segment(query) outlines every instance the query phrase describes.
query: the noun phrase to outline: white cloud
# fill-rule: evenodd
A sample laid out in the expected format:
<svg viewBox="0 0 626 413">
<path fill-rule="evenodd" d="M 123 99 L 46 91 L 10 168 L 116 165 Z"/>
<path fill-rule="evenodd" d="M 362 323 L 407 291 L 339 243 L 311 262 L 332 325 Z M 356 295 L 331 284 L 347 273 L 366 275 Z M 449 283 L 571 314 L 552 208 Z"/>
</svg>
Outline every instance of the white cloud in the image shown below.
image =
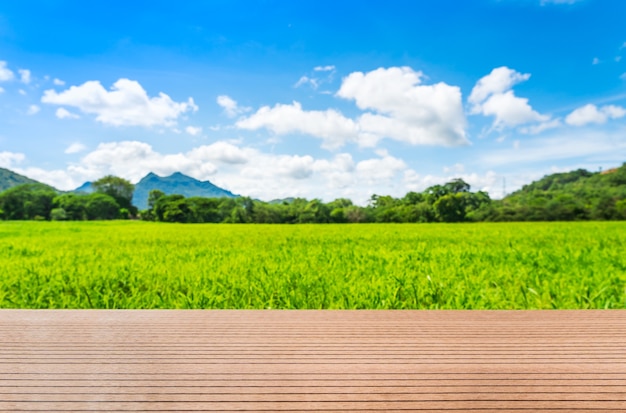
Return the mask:
<svg viewBox="0 0 626 413">
<path fill-rule="evenodd" d="M 278 161 L 278 171 L 280 175 L 286 176 L 295 179 L 300 180 L 312 177 L 314 160 L 310 155 L 301 156 L 297 155 L 292 156 L 288 156 L 280 157 Z"/>
<path fill-rule="evenodd" d="M 486 116 L 494 116 L 495 118 L 493 125 L 495 129 L 501 129 L 504 127 L 510 127 L 535 122 L 545 122 L 549 120 L 549 116 L 542 115 L 532 109 L 528 103 L 528 99 L 524 98 L 516 97 L 511 90 L 501 94 L 495 94 L 489 97 L 481 106 L 481 112 Z"/>
<path fill-rule="evenodd" d="M 585 106 L 578 108 L 569 114 L 565 119 L 566 123 L 573 126 L 583 126 L 592 123 L 599 124 L 603 124 L 607 122 L 607 120 L 620 118 L 626 116 L 626 109 L 622 107 L 613 105 L 606 105 L 599 108 L 596 105 L 590 104 L 585 105 Z"/>
<path fill-rule="evenodd" d="M 190 151 L 187 155 L 192 159 L 202 161 L 207 160 L 213 162 L 229 164 L 244 164 L 249 162 L 252 156 L 250 152 L 242 149 L 228 142 L 219 141 L 210 145 L 206 145 L 198 147 Z"/>
<path fill-rule="evenodd" d="M 513 148 L 496 150 L 485 152 L 479 157 L 478 162 L 486 167 L 505 166 L 525 163 L 531 165 L 537 163 L 579 158 L 596 159 L 604 161 L 621 162 L 626 158 L 626 142 L 623 138 L 625 130 L 623 129 L 608 133 L 600 130 L 569 130 L 565 133 L 556 133 L 544 138 L 537 138 L 524 141 L 524 145 L 517 150 Z"/>
<path fill-rule="evenodd" d="M 468 101 L 474 105 L 473 112 L 478 114 L 480 111 L 480 103 L 484 102 L 489 96 L 496 94 L 500 94 L 510 90 L 515 85 L 529 79 L 531 75 L 519 73 L 512 69 L 502 66 L 504 67 L 494 68 L 489 75 L 487 75 L 480 79 L 474 87 L 468 99 Z"/>
<path fill-rule="evenodd" d="M 313 68 L 313 74 L 301 76 L 299 80 L 294 84 L 294 88 L 298 88 L 304 85 L 309 85 L 312 89 L 317 91 L 320 86 L 324 84 L 331 84 L 334 80 L 335 70 L 335 66 L 331 65 L 325 66 L 317 66 Z M 322 94 L 331 94 L 333 93 L 325 90 L 318 93 Z"/>
<path fill-rule="evenodd" d="M 458 87 L 448 85 L 442 82 L 432 85 L 422 85 L 423 74 L 408 67 L 392 67 L 387 69 L 381 68 L 367 73 L 355 72 L 344 78 L 341 87 L 337 93 L 338 97 L 353 100 L 360 109 L 374 111 L 363 114 L 358 121 L 361 134 L 361 140 L 367 143 L 384 137 L 416 145 L 433 145 L 454 146 L 468 144 L 465 131 L 466 122 L 462 106 L 461 92 Z"/>
<path fill-rule="evenodd" d="M 28 116 L 29 115 L 33 115 L 36 114 L 40 111 L 40 107 L 36 105 L 30 105 L 27 111 Z"/>
<path fill-rule="evenodd" d="M 0 81 L 9 81 L 14 79 L 14 73 L 9 69 L 8 69 L 6 61 L 0 61 Z"/>
<path fill-rule="evenodd" d="M 233 118 L 239 115 L 250 111 L 252 109 L 248 107 L 243 107 L 239 106 L 235 100 L 226 95 L 219 95 L 216 100 L 219 106 L 221 106 L 224 110 L 224 112 L 228 117 Z"/>
<path fill-rule="evenodd" d="M 44 103 L 76 107 L 84 113 L 96 115 L 96 120 L 102 123 L 115 126 L 141 126 L 145 127 L 158 126 L 174 126 L 181 115 L 189 111 L 197 111 L 198 109 L 191 97 L 187 102 L 175 102 L 167 95 L 161 92 L 157 97 L 149 97 L 147 93 L 138 82 L 127 79 L 120 79 L 113 84 L 109 92 L 97 81 L 89 81 L 79 86 L 73 86 L 62 92 L 58 93 L 53 90 L 46 90 L 41 100 Z"/>
<path fill-rule="evenodd" d="M 58 86 L 62 86 L 65 85 L 66 82 L 57 78 L 53 79 L 53 84 Z"/>
<path fill-rule="evenodd" d="M 515 85 L 530 78 L 530 74 L 523 74 L 506 67 L 500 67 L 492 70 L 490 74 L 480 79 L 473 89 L 468 99 L 472 105 L 471 113 L 494 117 L 493 129 L 500 130 L 506 127 L 512 127 L 535 122 L 541 122 L 545 123 L 550 121 L 550 116 L 542 115 L 532 109 L 528 103 L 528 99 L 517 97 L 511 89 Z"/>
<path fill-rule="evenodd" d="M 110 174 L 124 177 L 135 183 L 149 172 L 153 172 L 162 175 L 169 175 L 178 171 L 189 174 L 195 177 L 205 179 L 216 172 L 217 168 L 214 164 L 205 160 L 194 159 L 183 153 L 163 155 L 155 152 L 149 144 L 136 141 L 125 141 L 121 142 L 102 143 L 93 151 L 84 156 L 79 163 L 68 168 L 70 174 L 85 176 L 85 180 L 96 179 L 105 175 Z"/>
<path fill-rule="evenodd" d="M 70 112 L 64 108 L 58 108 L 55 113 L 55 116 L 60 119 L 76 119 L 80 118 L 80 116 L 76 114 Z"/>
<path fill-rule="evenodd" d="M 239 128 L 249 130 L 267 129 L 278 135 L 298 133 L 311 135 L 323 139 L 323 147 L 332 149 L 340 147 L 349 141 L 356 139 L 358 128 L 354 121 L 345 117 L 338 111 L 331 109 L 323 111 L 304 111 L 297 101 L 290 105 L 276 104 L 272 109 L 268 106 L 263 106 L 255 113 L 246 118 L 240 120 L 235 124 Z"/>
<path fill-rule="evenodd" d="M 316 66 L 314 69 L 314 71 L 320 71 L 324 72 L 331 71 L 335 71 L 335 69 L 336 69 L 334 65 L 327 65 L 325 66 Z"/>
<path fill-rule="evenodd" d="M 7 168 L 13 168 L 16 164 L 20 163 L 25 160 L 25 155 L 21 153 L 14 153 L 6 151 L 2 151 L 0 154 L 0 167 Z"/>
<path fill-rule="evenodd" d="M 422 74 L 407 67 L 386 69 L 381 68 L 368 73 L 356 72 L 351 74 L 343 80 L 342 85 L 336 96 L 347 99 L 354 100 L 359 108 L 367 111 L 355 119 L 348 118 L 335 109 L 305 111 L 299 102 L 294 102 L 290 105 L 277 103 L 274 107 L 263 106 L 255 113 L 246 118 L 240 120 L 235 124 L 238 128 L 252 130 L 267 129 L 278 135 L 300 133 L 323 139 L 322 148 L 336 149 L 352 141 L 364 147 L 374 147 L 380 139 L 387 138 L 415 145 L 432 145 L 455 146 L 469 143 L 465 132 L 466 121 L 464 116 L 460 88 L 442 83 L 431 85 L 420 85 Z"/>
<path fill-rule="evenodd" d="M 601 108 L 602 112 L 606 114 L 609 118 L 613 119 L 617 119 L 625 116 L 626 114 L 626 109 L 622 107 L 614 105 L 606 105 Z"/>
<path fill-rule="evenodd" d="M 352 157 L 349 153 L 342 153 L 336 155 L 332 160 L 321 159 L 316 161 L 313 167 L 315 172 L 323 176 L 327 184 L 328 190 L 332 191 L 337 190 L 350 190 L 350 188 L 354 188 L 357 183 L 357 179 L 354 174 L 355 168 L 355 163 Z"/>
<path fill-rule="evenodd" d="M 5 89 L 1 87 L 0 88 L 0 94 L 1 94 L 5 92 Z"/>
<path fill-rule="evenodd" d="M 202 129 L 201 127 L 187 126 L 185 129 L 186 133 L 190 134 L 188 135 L 196 136 L 200 135 L 202 133 Z"/>
<path fill-rule="evenodd" d="M 39 168 L 14 168 L 17 172 L 65 190 L 73 189 L 85 182 L 111 174 L 136 182 L 150 172 L 163 176 L 179 171 L 200 180 L 210 180 L 215 184 L 239 194 L 266 200 L 295 196 L 323 199 L 327 201 L 340 197 L 346 197 L 364 205 L 373 193 L 402 196 L 407 190 L 401 179 L 407 166 L 402 160 L 394 157 L 383 151 L 378 151 L 375 157 L 355 162 L 350 154 L 341 153 L 329 158 L 315 158 L 310 155 L 295 155 L 267 153 L 257 149 L 223 141 L 197 147 L 188 152 L 167 154 L 157 152 L 147 143 L 135 141 L 118 142 L 102 143 L 94 150 L 84 155 L 76 162 L 70 163 L 65 169 L 47 170 Z M 8 166 L 24 161 L 23 154 L 0 153 L 0 165 Z M 84 149 L 78 142 L 65 149 L 67 153 Z"/>
<path fill-rule="evenodd" d="M 310 84 L 311 88 L 316 89 L 319 87 L 318 79 L 314 78 L 311 78 L 307 76 L 302 76 L 294 86 L 296 88 L 306 84 Z"/>
<path fill-rule="evenodd" d="M 396 158 L 385 153 L 381 158 L 375 158 L 362 161 L 357 163 L 355 168 L 358 175 L 366 180 L 367 183 L 372 183 L 391 180 L 396 174 L 404 171 L 408 167 L 403 160 Z"/>
<path fill-rule="evenodd" d="M 85 150 L 86 146 L 79 142 L 74 142 L 76 143 L 73 143 L 65 149 L 64 153 L 67 154 L 73 154 L 81 152 Z"/>
<path fill-rule="evenodd" d="M 526 134 L 538 134 L 547 130 L 557 128 L 562 126 L 561 119 L 551 119 L 553 120 L 548 120 L 538 124 L 526 127 L 520 128 L 520 132 Z"/>
<path fill-rule="evenodd" d="M 19 89 L 18 92 L 20 95 L 25 96 L 27 94 L 25 90 L 21 89 Z"/>
<path fill-rule="evenodd" d="M 26 69 L 19 69 L 18 72 L 20 75 L 20 81 L 25 84 L 29 84 L 31 81 L 31 74 L 30 70 Z"/>
</svg>

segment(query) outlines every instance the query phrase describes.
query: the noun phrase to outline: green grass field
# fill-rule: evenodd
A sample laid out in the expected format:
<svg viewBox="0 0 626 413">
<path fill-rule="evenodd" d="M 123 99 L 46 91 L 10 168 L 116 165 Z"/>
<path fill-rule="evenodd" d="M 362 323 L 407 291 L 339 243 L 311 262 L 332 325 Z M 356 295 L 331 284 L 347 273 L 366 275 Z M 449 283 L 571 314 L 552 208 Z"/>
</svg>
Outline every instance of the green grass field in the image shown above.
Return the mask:
<svg viewBox="0 0 626 413">
<path fill-rule="evenodd" d="M 398 309 L 444 308 L 449 309 L 626 308 L 626 222 L 468 224 L 268 225 L 177 225 L 122 221 L 118 222 L 0 222 L 0 308 L 167 308 Z"/>
</svg>

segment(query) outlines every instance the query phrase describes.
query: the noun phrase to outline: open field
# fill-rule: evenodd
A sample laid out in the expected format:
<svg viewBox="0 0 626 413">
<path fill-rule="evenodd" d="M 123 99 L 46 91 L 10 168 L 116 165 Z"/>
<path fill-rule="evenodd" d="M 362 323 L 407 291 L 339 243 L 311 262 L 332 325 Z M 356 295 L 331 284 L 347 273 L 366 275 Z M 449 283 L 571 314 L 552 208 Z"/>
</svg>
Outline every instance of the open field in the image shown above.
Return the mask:
<svg viewBox="0 0 626 413">
<path fill-rule="evenodd" d="M 120 221 L 116 222 L 6 222 L 0 224 L 0 308 L 231 308 L 252 309 L 271 308 L 382 309 L 447 308 L 451 309 L 626 308 L 626 222 L 466 224 L 276 225 L 176 225 Z"/>
</svg>

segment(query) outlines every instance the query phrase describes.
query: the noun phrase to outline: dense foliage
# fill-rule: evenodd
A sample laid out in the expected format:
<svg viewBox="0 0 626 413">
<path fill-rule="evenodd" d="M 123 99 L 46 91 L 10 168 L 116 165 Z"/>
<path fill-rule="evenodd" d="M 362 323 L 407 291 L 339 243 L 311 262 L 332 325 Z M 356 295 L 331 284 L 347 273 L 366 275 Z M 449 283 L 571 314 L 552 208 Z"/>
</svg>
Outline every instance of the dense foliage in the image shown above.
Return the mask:
<svg viewBox="0 0 626 413">
<path fill-rule="evenodd" d="M 455 180 L 443 185 L 437 185 L 429 188 L 423 193 L 410 192 L 405 197 L 397 199 L 390 196 L 373 195 L 367 207 L 355 206 L 350 199 L 337 199 L 327 204 L 317 199 L 311 200 L 297 198 L 284 201 L 267 203 L 244 197 L 236 198 L 206 198 L 194 197 L 186 198 L 180 195 L 166 195 L 159 191 L 152 191 L 149 197 L 149 209 L 142 213 L 142 219 L 166 222 L 197 223 L 216 223 L 224 222 L 235 223 L 347 223 L 372 222 L 461 222 L 471 220 L 472 214 L 490 201 L 489 196 L 483 192 L 472 193 L 468 184 L 460 180 Z"/>
<path fill-rule="evenodd" d="M 136 208 L 132 207 L 129 196 L 132 197 L 132 184 L 120 178 L 105 177 L 102 185 L 96 188 L 96 192 L 89 194 L 60 193 L 51 187 L 39 183 L 18 185 L 0 193 L 0 219 L 9 220 L 106 220 L 127 218 L 136 213 Z"/>
<path fill-rule="evenodd" d="M 481 223 L 470 225 L 431 224 L 427 225 L 386 224 L 346 225 L 161 225 L 152 222 L 6 222 L 0 225 L 0 261 L 4 265 L 0 282 L 0 308 L 218 308 L 263 309 L 267 308 L 394 309 L 446 308 L 451 309 L 626 308 L 626 222 L 527 223 Z"/>
<path fill-rule="evenodd" d="M 547 176 L 542 179 L 525 186 L 520 190 L 508 196 L 501 201 L 493 202 L 489 207 L 482 210 L 474 217 L 478 220 L 497 221 L 542 221 L 601 220 L 621 220 L 626 219 L 626 162 L 621 167 L 599 173 L 592 173 L 583 169 L 565 173 L 560 173 Z"/>
<path fill-rule="evenodd" d="M 622 167 L 601 173 L 592 173 L 582 169 L 572 172 L 549 175 L 500 200 L 491 200 L 486 192 L 472 192 L 470 186 L 461 179 L 430 187 L 422 192 L 410 192 L 400 199 L 389 196 L 373 195 L 366 207 L 354 205 L 351 200 L 342 198 L 326 203 L 316 199 L 310 200 L 299 198 L 270 203 L 243 197 L 204 198 L 195 196 L 167 195 L 158 189 L 150 191 L 147 198 L 147 209 L 139 211 L 132 204 L 134 186 L 126 180 L 111 175 L 92 183 L 96 192 L 91 194 L 57 194 L 54 189 L 40 184 L 27 184 L 15 187 L 0 193 L 0 220 L 92 220 L 137 217 L 147 221 L 190 223 L 377 223 L 406 223 L 492 221 L 539 221 L 616 220 L 626 219 L 626 162 Z"/>
</svg>

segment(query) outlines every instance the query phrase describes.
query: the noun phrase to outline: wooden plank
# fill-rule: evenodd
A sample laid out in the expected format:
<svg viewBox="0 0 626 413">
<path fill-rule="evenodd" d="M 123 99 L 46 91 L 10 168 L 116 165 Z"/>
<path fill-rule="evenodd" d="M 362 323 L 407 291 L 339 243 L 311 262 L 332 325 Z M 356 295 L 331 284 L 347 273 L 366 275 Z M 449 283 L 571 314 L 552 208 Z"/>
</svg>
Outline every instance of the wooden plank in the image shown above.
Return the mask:
<svg viewBox="0 0 626 413">
<path fill-rule="evenodd" d="M 131 411 L 258 411 L 410 411 L 431 412 L 454 411 L 490 412 L 567 411 L 587 412 L 626 411 L 626 311 L 212 311 L 74 311 L 0 310 L 0 412 L 35 411 L 57 412 L 80 411 L 126 412 Z"/>
</svg>

